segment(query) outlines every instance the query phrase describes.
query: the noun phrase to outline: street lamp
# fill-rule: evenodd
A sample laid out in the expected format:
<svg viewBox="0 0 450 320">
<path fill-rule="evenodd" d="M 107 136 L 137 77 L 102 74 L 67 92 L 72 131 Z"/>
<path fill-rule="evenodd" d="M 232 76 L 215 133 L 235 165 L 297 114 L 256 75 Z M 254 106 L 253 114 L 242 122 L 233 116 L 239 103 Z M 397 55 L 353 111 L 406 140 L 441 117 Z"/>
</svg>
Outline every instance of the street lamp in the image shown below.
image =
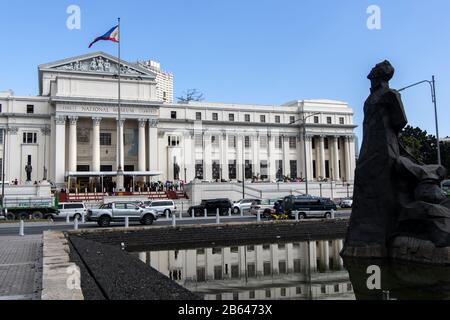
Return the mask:
<svg viewBox="0 0 450 320">
<path fill-rule="evenodd" d="M 413 84 L 398 90 L 398 92 L 400 92 L 412 87 L 419 85 L 423 83 L 427 83 L 430 85 L 431 91 L 432 101 L 434 105 L 435 117 L 436 134 L 437 144 L 437 150 L 438 164 L 441 165 L 440 141 L 439 137 L 438 120 L 437 108 L 436 93 L 435 77 L 433 74 L 431 82 L 430 80 L 424 80 Z"/>
<path fill-rule="evenodd" d="M 320 113 L 314 113 L 310 115 L 305 117 L 305 113 L 303 110 L 303 116 L 302 118 L 292 122 L 289 124 L 292 125 L 300 121 L 302 122 L 303 130 L 303 138 L 304 158 L 304 169 L 305 173 L 306 189 L 306 195 L 308 195 L 309 194 L 308 177 L 307 163 L 306 156 L 307 151 L 306 144 L 306 120 L 311 117 L 318 115 L 320 115 Z"/>
</svg>

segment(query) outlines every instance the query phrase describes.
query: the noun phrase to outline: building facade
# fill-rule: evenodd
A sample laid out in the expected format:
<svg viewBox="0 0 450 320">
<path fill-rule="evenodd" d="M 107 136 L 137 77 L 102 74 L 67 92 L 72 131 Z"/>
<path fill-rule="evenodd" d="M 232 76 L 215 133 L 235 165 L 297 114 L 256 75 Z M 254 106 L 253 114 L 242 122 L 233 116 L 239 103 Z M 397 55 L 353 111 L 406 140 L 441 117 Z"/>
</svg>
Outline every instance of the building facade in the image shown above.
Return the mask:
<svg viewBox="0 0 450 320">
<path fill-rule="evenodd" d="M 118 62 L 116 58 L 100 51 L 39 66 L 39 95 L 35 97 L 18 97 L 9 92 L 0 93 L 0 128 L 5 129 L 5 160 L 5 180 L 24 183 L 27 177 L 25 165 L 32 164 L 32 181 L 39 181 L 46 177 L 60 186 L 66 185 L 69 177 L 74 176 L 86 182 L 102 173 L 116 171 L 120 162 L 124 164 L 125 172 L 139 173 L 143 176 L 159 175 L 158 180 L 230 180 L 253 179 L 272 181 L 282 177 L 305 178 L 312 180 L 331 179 L 337 181 L 352 181 L 355 167 L 355 144 L 353 111 L 346 103 L 328 100 L 295 101 L 277 106 L 230 104 L 200 102 L 181 104 L 166 103 L 158 92 L 158 78 L 154 71 L 140 63 L 121 62 L 121 122 L 118 117 Z M 117 153 L 119 143 L 122 151 Z M 303 125 L 303 117 L 308 118 Z M 306 129 L 306 140 L 303 133 Z"/>
</svg>

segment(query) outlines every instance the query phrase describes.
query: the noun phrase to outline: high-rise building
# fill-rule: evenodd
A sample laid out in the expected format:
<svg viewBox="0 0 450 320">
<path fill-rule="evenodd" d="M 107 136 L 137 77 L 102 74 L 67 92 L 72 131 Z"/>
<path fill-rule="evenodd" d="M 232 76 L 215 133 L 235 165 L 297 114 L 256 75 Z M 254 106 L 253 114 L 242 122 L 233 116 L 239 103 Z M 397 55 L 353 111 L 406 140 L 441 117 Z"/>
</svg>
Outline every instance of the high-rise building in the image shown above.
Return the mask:
<svg viewBox="0 0 450 320">
<path fill-rule="evenodd" d="M 148 60 L 146 61 L 138 62 L 139 65 L 155 73 L 156 77 L 157 89 L 156 87 L 157 93 L 157 97 L 159 101 L 163 101 L 165 103 L 173 103 L 173 74 L 161 70 L 161 66 L 159 62 Z"/>
</svg>

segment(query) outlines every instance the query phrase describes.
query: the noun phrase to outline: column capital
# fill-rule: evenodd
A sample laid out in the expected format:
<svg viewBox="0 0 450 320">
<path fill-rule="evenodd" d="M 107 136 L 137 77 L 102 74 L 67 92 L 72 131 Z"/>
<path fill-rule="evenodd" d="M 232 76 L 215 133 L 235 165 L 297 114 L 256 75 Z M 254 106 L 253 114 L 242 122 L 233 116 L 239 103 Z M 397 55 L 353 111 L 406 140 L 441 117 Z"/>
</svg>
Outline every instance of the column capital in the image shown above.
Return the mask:
<svg viewBox="0 0 450 320">
<path fill-rule="evenodd" d="M 64 116 L 58 115 L 60 116 L 56 116 L 55 119 L 56 125 L 65 125 L 66 123 L 66 116 Z"/>
<path fill-rule="evenodd" d="M 119 120 L 121 121 L 117 120 L 119 125 L 119 127 L 124 127 L 124 126 L 126 119 L 123 119 Z"/>
<path fill-rule="evenodd" d="M 150 128 L 157 128 L 159 124 L 159 120 L 157 119 L 151 119 L 150 118 L 149 123 Z"/>
<path fill-rule="evenodd" d="M 17 127 L 8 127 L 7 130 L 10 135 L 17 135 L 18 133 L 19 128 Z"/>
<path fill-rule="evenodd" d="M 51 134 L 51 130 L 49 126 L 45 126 L 47 127 L 41 128 L 42 135 L 43 134 L 45 136 L 49 136 Z"/>
<path fill-rule="evenodd" d="M 148 120 L 146 119 L 141 119 L 143 118 L 139 119 L 138 118 L 139 127 L 141 128 L 145 128 Z"/>
<path fill-rule="evenodd" d="M 79 119 L 79 117 L 75 116 L 69 116 L 68 119 L 69 120 L 71 125 L 74 126 L 76 126 Z"/>
<path fill-rule="evenodd" d="M 100 126 L 102 119 L 101 117 L 94 117 L 92 118 L 94 126 Z"/>
</svg>

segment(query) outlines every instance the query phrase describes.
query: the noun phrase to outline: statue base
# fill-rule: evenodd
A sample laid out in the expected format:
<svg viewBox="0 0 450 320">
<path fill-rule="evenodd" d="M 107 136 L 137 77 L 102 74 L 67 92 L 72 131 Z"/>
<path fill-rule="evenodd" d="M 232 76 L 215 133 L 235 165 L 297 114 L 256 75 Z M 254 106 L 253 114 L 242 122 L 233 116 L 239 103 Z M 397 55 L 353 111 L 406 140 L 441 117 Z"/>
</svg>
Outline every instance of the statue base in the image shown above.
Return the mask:
<svg viewBox="0 0 450 320">
<path fill-rule="evenodd" d="M 118 170 L 117 174 L 116 183 L 116 192 L 124 192 L 124 171 L 122 170 Z"/>
</svg>

